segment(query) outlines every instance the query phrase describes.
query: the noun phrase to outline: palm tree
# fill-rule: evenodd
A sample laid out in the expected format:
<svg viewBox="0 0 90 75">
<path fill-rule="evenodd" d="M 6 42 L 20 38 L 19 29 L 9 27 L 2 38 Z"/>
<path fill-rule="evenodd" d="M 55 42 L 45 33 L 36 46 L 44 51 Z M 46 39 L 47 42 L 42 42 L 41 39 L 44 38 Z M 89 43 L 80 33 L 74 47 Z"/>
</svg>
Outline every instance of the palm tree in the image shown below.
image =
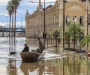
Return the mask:
<svg viewBox="0 0 90 75">
<path fill-rule="evenodd" d="M 21 0 L 12 0 L 8 2 L 7 9 L 10 17 L 9 28 L 11 28 L 11 19 L 12 19 L 12 29 L 14 30 L 11 31 L 14 31 L 14 45 L 15 47 L 15 35 L 16 23 L 16 11 L 19 5 Z M 15 16 L 14 19 L 15 17 L 14 22 L 14 27 L 13 25 L 13 15 L 15 15 Z M 10 54 L 15 54 L 15 52 L 11 52 Z M 13 46 L 13 41 L 12 44 Z M 14 28 L 15 29 L 13 29 L 13 28 Z M 10 29 L 9 30 L 10 32 Z M 10 35 L 10 34 L 9 33 L 9 35 Z M 9 38 L 10 40 L 10 37 Z M 11 40 L 12 42 L 12 39 Z M 14 49 L 15 49 L 16 48 L 14 48 Z M 12 18 L 11 18 L 11 17 L 12 17 Z"/>
<path fill-rule="evenodd" d="M 14 11 L 15 17 L 14 21 L 15 19 L 14 24 L 14 46 L 15 44 L 15 37 L 16 33 L 15 35 L 16 25 L 16 11 L 21 1 L 22 0 L 11 0 L 14 7 Z"/>
<path fill-rule="evenodd" d="M 13 9 L 12 2 L 10 0 L 7 5 L 7 8 L 9 16 L 9 46 L 10 44 L 10 34 L 11 22 L 11 17 L 13 13 Z"/>
</svg>

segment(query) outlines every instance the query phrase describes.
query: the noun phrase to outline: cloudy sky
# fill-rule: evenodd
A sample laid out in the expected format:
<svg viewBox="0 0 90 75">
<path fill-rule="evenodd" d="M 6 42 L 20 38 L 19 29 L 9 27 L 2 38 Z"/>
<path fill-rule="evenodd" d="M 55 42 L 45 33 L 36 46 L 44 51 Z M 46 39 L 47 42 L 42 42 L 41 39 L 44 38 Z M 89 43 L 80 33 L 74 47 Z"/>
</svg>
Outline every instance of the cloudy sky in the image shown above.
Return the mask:
<svg viewBox="0 0 90 75">
<path fill-rule="evenodd" d="M 17 13 L 17 27 L 21 27 L 21 23 L 24 28 L 25 26 L 25 18 L 26 10 L 29 10 L 30 15 L 32 12 L 33 14 L 34 9 L 35 11 L 38 4 L 36 3 L 32 3 L 28 1 L 32 1 L 37 2 L 40 0 L 22 0 L 19 7 L 18 6 Z M 0 25 L 7 27 L 8 27 L 8 23 L 9 19 L 7 10 L 6 9 L 7 4 L 9 0 L 0 0 Z M 46 0 L 46 2 L 55 2 L 57 0 Z M 42 2 L 44 1 L 42 0 L 41 0 Z M 51 3 L 47 3 L 49 4 Z M 21 22 L 22 20 L 22 24 Z M 46 4 L 46 6 L 47 6 L 47 5 Z"/>
</svg>

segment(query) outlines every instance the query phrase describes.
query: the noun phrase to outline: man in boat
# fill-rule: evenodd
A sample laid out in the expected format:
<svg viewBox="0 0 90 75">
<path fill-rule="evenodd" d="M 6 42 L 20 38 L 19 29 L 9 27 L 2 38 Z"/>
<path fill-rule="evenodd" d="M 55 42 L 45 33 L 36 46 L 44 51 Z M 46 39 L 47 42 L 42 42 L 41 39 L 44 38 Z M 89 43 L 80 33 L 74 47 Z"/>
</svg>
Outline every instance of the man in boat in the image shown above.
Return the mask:
<svg viewBox="0 0 90 75">
<path fill-rule="evenodd" d="M 24 43 L 24 48 L 22 52 L 29 52 L 29 48 L 26 43 L 25 45 Z"/>
<path fill-rule="evenodd" d="M 37 49 L 37 53 L 42 53 L 45 48 L 44 43 L 40 38 L 38 38 L 39 42 L 39 48 Z"/>
</svg>

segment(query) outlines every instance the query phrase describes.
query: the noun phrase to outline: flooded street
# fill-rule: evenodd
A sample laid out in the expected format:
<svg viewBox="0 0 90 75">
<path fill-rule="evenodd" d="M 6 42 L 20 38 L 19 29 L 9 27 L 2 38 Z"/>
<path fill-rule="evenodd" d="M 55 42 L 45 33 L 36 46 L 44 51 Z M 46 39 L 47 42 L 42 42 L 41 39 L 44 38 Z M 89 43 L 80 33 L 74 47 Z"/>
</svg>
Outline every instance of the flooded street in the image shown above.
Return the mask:
<svg viewBox="0 0 90 75">
<path fill-rule="evenodd" d="M 20 53 L 23 49 L 23 46 L 25 42 L 27 42 L 30 46 L 29 45 L 30 50 L 32 49 L 36 49 L 38 45 L 36 44 L 38 43 L 37 40 L 32 40 L 28 39 L 26 40 L 26 38 L 18 38 L 20 37 L 16 38 L 16 50 L 17 54 L 15 55 L 10 55 L 9 52 L 8 38 L 0 38 L 0 75 L 90 75 L 90 59 L 85 56 L 87 55 L 83 54 L 81 54 L 77 53 L 79 54 L 69 51 L 71 52 L 67 51 L 66 50 L 63 54 L 60 50 L 61 49 L 60 47 L 56 48 L 49 46 L 51 47 L 46 48 L 45 53 L 46 53 L 44 57 L 45 58 L 40 61 L 35 63 L 22 63 L 20 55 Z M 10 61 L 10 58 L 14 58 L 17 60 L 15 61 Z"/>
</svg>

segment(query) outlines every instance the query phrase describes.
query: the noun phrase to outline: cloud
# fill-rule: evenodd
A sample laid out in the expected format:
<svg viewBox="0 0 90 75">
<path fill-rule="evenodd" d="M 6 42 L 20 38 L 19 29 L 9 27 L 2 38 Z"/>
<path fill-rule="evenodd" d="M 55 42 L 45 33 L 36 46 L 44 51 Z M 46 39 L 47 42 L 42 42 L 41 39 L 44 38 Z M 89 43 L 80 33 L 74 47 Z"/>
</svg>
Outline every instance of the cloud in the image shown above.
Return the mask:
<svg viewBox="0 0 90 75">
<path fill-rule="evenodd" d="M 21 22 L 17 22 L 16 25 L 17 27 L 21 27 Z M 25 27 L 25 22 L 23 20 L 22 25 L 22 27 Z"/>
<path fill-rule="evenodd" d="M 0 0 L 0 4 L 2 3 L 6 3 L 11 0 Z"/>
<path fill-rule="evenodd" d="M 20 9 L 22 10 L 17 10 L 17 14 L 18 12 L 19 14 L 20 15 L 27 12 L 25 11 L 27 10 Z"/>
<path fill-rule="evenodd" d="M 40 0 L 24 0 L 26 1 L 22 1 L 21 4 L 22 5 L 32 6 L 37 5 L 38 5 L 39 1 Z M 54 3 L 55 3 L 56 0 L 45 0 L 45 3 L 49 5 L 49 4 Z M 43 4 L 44 0 L 41 0 L 43 6 Z M 31 3 L 31 1 L 32 1 L 32 2 Z M 23 4 L 23 3 L 24 3 L 25 4 Z"/>
<path fill-rule="evenodd" d="M 0 12 L 0 16 L 9 16 L 7 12 Z"/>
<path fill-rule="evenodd" d="M 0 26 L 4 26 L 3 27 L 7 26 L 7 23 L 3 22 L 0 22 Z"/>
<path fill-rule="evenodd" d="M 53 2 L 57 0 L 55 0 L 45 0 L 45 2 Z M 27 0 L 29 1 L 33 1 L 38 2 L 40 0 Z M 44 2 L 44 0 L 41 0 L 41 2 Z"/>
<path fill-rule="evenodd" d="M 0 22 L 0 26 L 7 27 L 9 27 L 9 23 L 5 22 Z M 21 27 L 21 22 L 17 22 L 16 25 L 16 27 Z M 22 27 L 25 27 L 25 22 L 23 20 L 22 24 Z"/>
<path fill-rule="evenodd" d="M 0 8 L 1 12 L 0 10 L 0 16 L 8 16 L 8 13 L 6 9 L 7 3 L 9 0 L 0 0 Z"/>
</svg>

